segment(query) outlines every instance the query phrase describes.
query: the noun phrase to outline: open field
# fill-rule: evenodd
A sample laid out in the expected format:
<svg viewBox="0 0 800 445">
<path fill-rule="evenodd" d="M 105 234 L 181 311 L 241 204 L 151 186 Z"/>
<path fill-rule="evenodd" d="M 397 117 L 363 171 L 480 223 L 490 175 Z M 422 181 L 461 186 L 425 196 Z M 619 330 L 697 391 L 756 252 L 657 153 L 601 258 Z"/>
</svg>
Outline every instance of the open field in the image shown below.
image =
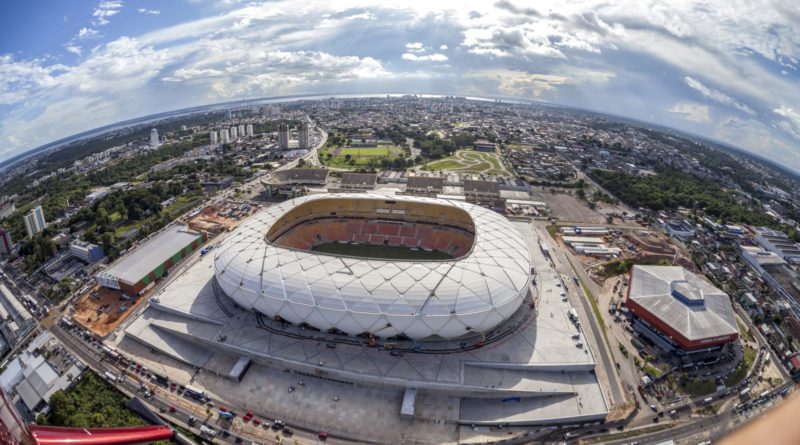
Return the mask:
<svg viewBox="0 0 800 445">
<path fill-rule="evenodd" d="M 431 162 L 425 165 L 422 169 L 430 171 L 448 171 L 462 173 L 468 173 L 501 176 L 513 176 L 513 173 L 506 169 L 497 154 L 485 152 L 479 152 L 471 150 L 459 150 L 451 156 Z"/>
<path fill-rule="evenodd" d="M 326 166 L 338 168 L 350 168 L 368 165 L 371 161 L 379 164 L 384 159 L 391 161 L 396 159 L 402 156 L 404 151 L 401 147 L 390 145 L 381 144 L 376 147 L 327 147 L 319 149 L 320 162 Z"/>
</svg>

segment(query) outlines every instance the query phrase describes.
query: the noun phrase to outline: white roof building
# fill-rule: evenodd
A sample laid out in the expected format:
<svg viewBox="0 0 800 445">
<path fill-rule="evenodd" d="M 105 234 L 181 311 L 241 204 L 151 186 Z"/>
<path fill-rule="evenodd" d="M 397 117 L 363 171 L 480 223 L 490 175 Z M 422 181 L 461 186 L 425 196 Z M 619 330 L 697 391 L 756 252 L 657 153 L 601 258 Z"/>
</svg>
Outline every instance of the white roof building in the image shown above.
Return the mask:
<svg viewBox="0 0 800 445">
<path fill-rule="evenodd" d="M 508 318 L 519 308 L 529 289 L 531 262 L 526 242 L 504 216 L 487 209 L 463 202 L 411 196 L 390 196 L 392 200 L 459 208 L 466 212 L 475 224 L 474 244 L 468 254 L 454 260 L 416 261 L 349 257 L 280 247 L 269 242 L 264 235 L 282 216 L 303 203 L 318 200 L 349 198 L 382 202 L 388 198 L 383 194 L 360 194 L 311 195 L 269 207 L 238 227 L 217 249 L 215 264 L 216 279 L 223 291 L 241 306 L 273 317 L 277 315 L 293 323 L 306 323 L 323 330 L 335 328 L 352 335 L 368 332 L 385 337 L 403 334 L 416 339 L 437 335 L 444 338 L 456 338 L 472 332 L 487 332 Z"/>
</svg>

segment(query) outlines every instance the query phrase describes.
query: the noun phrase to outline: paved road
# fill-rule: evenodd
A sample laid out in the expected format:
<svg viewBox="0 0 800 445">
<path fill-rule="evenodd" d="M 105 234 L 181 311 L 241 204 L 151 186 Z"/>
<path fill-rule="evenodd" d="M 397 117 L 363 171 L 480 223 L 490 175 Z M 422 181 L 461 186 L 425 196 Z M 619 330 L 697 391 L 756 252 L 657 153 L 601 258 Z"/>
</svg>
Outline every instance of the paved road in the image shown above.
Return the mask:
<svg viewBox="0 0 800 445">
<path fill-rule="evenodd" d="M 570 279 L 567 285 L 568 289 L 577 289 L 578 298 L 588 319 L 591 332 L 594 339 L 593 343 L 609 381 L 611 396 L 615 405 L 620 405 L 624 401 L 614 362 L 606 343 L 593 310 L 582 287 Z M 571 277 L 575 276 L 575 271 L 561 249 L 557 247 L 555 242 L 549 237 L 541 222 L 537 222 L 535 225 L 540 236 L 544 238 L 549 246 L 553 260 L 557 270 L 562 276 Z M 587 276 L 579 266 L 576 270 L 580 278 L 590 286 Z"/>
</svg>

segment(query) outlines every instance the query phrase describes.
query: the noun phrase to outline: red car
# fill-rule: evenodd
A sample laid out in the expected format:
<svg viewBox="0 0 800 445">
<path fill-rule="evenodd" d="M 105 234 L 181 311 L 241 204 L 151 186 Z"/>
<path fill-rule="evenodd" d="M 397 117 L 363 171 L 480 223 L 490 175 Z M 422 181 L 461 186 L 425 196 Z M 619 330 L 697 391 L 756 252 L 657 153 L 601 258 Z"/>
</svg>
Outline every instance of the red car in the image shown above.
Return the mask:
<svg viewBox="0 0 800 445">
<path fill-rule="evenodd" d="M 253 414 L 251 411 L 248 411 L 242 419 L 245 422 L 251 421 L 249 420 L 252 419 L 254 415 Z"/>
<path fill-rule="evenodd" d="M 220 406 L 219 409 L 219 411 L 227 411 L 227 410 L 224 406 Z"/>
<path fill-rule="evenodd" d="M 170 391 L 175 391 L 177 387 L 176 383 L 172 383 L 170 386 Z"/>
<path fill-rule="evenodd" d="M 253 418 L 252 423 L 255 426 L 257 426 L 261 424 L 261 421 L 259 419 L 255 418 Z"/>
<path fill-rule="evenodd" d="M 318 438 L 323 441 L 325 441 L 328 437 L 328 433 L 324 431 L 318 433 Z"/>
<path fill-rule="evenodd" d="M 175 413 L 177 410 L 175 406 L 171 406 L 170 405 L 169 410 L 171 413 Z"/>
</svg>

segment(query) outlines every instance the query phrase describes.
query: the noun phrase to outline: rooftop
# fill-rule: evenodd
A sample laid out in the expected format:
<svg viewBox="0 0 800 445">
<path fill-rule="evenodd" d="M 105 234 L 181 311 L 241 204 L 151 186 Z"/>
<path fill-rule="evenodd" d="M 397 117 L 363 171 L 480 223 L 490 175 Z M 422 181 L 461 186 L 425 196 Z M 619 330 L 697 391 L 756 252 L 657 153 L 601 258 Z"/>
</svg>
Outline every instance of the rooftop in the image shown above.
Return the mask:
<svg viewBox="0 0 800 445">
<path fill-rule="evenodd" d="M 703 278 L 680 267 L 672 266 L 647 266 L 635 265 L 632 272 L 629 298 L 689 340 L 696 340 L 738 333 L 735 316 L 728 295 L 715 287 Z"/>
<path fill-rule="evenodd" d="M 193 241 L 201 236 L 201 234 L 188 228 L 187 224 L 176 223 L 120 259 L 100 274 L 114 277 L 120 281 L 132 284 L 136 283 Z"/>
</svg>

